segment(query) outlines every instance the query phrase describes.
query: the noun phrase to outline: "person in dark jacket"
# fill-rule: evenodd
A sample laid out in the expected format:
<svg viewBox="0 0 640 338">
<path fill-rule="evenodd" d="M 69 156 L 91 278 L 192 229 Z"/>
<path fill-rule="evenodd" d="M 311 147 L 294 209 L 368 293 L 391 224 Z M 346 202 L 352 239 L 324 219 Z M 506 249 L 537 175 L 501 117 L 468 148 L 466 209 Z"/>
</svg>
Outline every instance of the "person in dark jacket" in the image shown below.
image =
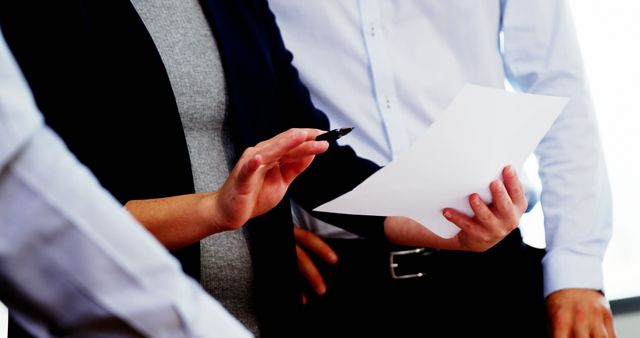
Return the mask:
<svg viewBox="0 0 640 338">
<path fill-rule="evenodd" d="M 239 230 L 237 224 L 221 229 L 211 229 L 207 211 L 208 191 L 216 191 L 243 149 L 293 127 L 329 129 L 327 117 L 314 107 L 291 62 L 293 57 L 284 46 L 274 18 L 265 1 L 183 0 L 40 1 L 11 0 L 0 3 L 0 26 L 28 81 L 47 122 L 64 140 L 75 155 L 93 171 L 103 185 L 180 259 L 184 270 L 199 281 L 256 335 L 278 337 L 297 335 L 296 315 L 300 313 L 301 299 L 289 199 L 285 199 L 272 210 L 252 220 Z M 288 196 L 308 210 L 350 190 L 379 168 L 374 163 L 357 157 L 351 149 L 332 142 L 327 152 L 317 158 L 290 188 Z M 317 216 L 366 237 L 385 242 L 388 236 L 398 242 L 408 235 L 413 245 L 434 246 L 435 235 L 406 219 L 322 214 Z M 513 227 L 504 224 L 501 229 L 488 229 L 492 239 L 498 241 Z"/>
</svg>

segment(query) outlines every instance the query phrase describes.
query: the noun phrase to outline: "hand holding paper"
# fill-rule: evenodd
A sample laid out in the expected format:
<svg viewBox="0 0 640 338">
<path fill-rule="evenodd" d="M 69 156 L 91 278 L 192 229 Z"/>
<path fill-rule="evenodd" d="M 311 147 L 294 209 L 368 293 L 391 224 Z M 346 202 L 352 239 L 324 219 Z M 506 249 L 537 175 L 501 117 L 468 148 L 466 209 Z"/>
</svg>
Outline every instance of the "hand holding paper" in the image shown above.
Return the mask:
<svg viewBox="0 0 640 338">
<path fill-rule="evenodd" d="M 461 211 L 469 216 L 473 215 L 467 199 L 470 193 L 477 192 L 484 201 L 491 204 L 492 198 L 488 187 L 489 183 L 499 178 L 502 168 L 509 164 L 519 168 L 542 138 L 567 103 L 567 98 L 514 93 L 483 87 L 467 85 L 453 101 L 444 114 L 406 151 L 350 192 L 315 209 L 316 211 L 387 216 L 404 216 L 414 219 L 439 236 L 450 239 L 461 230 L 442 216 L 442 212 L 446 207 Z"/>
</svg>

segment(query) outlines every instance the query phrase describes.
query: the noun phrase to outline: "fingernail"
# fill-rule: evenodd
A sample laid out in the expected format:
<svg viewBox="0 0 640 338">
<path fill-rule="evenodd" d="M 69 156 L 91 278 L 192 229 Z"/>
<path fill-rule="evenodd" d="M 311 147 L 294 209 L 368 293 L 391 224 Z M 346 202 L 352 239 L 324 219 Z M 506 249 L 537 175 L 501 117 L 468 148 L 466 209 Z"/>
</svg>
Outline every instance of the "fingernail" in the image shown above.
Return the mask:
<svg viewBox="0 0 640 338">
<path fill-rule="evenodd" d="M 319 286 L 316 291 L 319 295 L 322 295 L 326 293 L 326 288 L 323 284 L 322 286 Z"/>
<path fill-rule="evenodd" d="M 510 176 L 514 176 L 515 175 L 513 167 L 510 165 L 506 167 L 506 174 Z"/>
<path fill-rule="evenodd" d="M 449 210 L 445 210 L 444 212 L 444 216 L 447 218 L 451 218 L 452 216 L 451 212 Z"/>
<path fill-rule="evenodd" d="M 471 202 L 475 205 L 479 205 L 480 203 L 480 199 L 478 195 L 473 195 L 471 198 Z"/>
<path fill-rule="evenodd" d="M 331 253 L 328 255 L 328 259 L 329 259 L 331 263 L 335 264 L 337 262 L 338 258 L 336 254 L 335 253 Z"/>
</svg>

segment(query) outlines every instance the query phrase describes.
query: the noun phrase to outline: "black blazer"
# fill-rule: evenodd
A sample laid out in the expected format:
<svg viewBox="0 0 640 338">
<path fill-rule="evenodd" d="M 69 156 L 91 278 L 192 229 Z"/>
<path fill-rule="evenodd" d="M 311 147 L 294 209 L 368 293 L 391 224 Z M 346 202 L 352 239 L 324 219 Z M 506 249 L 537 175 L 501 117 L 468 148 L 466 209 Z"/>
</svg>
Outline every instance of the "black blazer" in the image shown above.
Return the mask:
<svg viewBox="0 0 640 338">
<path fill-rule="evenodd" d="M 65 0 L 61 1 L 3 0 L 0 4 L 0 26 L 28 81 L 48 124 L 59 133 L 75 155 L 94 172 L 103 186 L 123 203 L 129 200 L 161 197 L 190 193 L 194 190 L 187 148 L 173 92 L 163 63 L 150 36 L 129 0 Z M 308 93 L 291 64 L 292 56 L 285 48 L 274 18 L 265 0 L 200 0 L 216 38 L 224 69 L 229 98 L 229 120 L 236 153 L 291 127 L 310 127 L 329 129 L 327 117 L 313 107 Z M 275 209 L 247 223 L 258 298 L 258 314 L 265 336 L 285 336 L 292 326 L 300 297 L 289 203 L 286 197 Z M 312 165 L 289 190 L 289 195 L 308 210 L 349 190 L 379 168 L 371 162 L 357 158 L 351 149 L 333 144 L 327 153 L 317 157 Z M 383 238 L 382 218 L 326 215 L 320 217 L 354 232 L 379 239 Z M 199 275 L 199 244 L 176 252 L 186 272 L 197 279 Z M 274 312 L 275 306 L 288 309 L 284 312 Z"/>
</svg>

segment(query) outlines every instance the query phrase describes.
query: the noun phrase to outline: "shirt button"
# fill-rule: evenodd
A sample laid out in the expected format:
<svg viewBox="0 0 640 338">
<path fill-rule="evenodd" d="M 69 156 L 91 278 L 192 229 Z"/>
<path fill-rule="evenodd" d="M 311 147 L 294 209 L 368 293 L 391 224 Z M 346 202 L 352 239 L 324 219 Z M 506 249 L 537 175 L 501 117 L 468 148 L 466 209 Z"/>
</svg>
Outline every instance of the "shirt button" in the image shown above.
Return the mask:
<svg viewBox="0 0 640 338">
<path fill-rule="evenodd" d="M 370 25 L 370 35 L 373 37 L 375 37 L 375 26 L 372 22 Z"/>
</svg>

